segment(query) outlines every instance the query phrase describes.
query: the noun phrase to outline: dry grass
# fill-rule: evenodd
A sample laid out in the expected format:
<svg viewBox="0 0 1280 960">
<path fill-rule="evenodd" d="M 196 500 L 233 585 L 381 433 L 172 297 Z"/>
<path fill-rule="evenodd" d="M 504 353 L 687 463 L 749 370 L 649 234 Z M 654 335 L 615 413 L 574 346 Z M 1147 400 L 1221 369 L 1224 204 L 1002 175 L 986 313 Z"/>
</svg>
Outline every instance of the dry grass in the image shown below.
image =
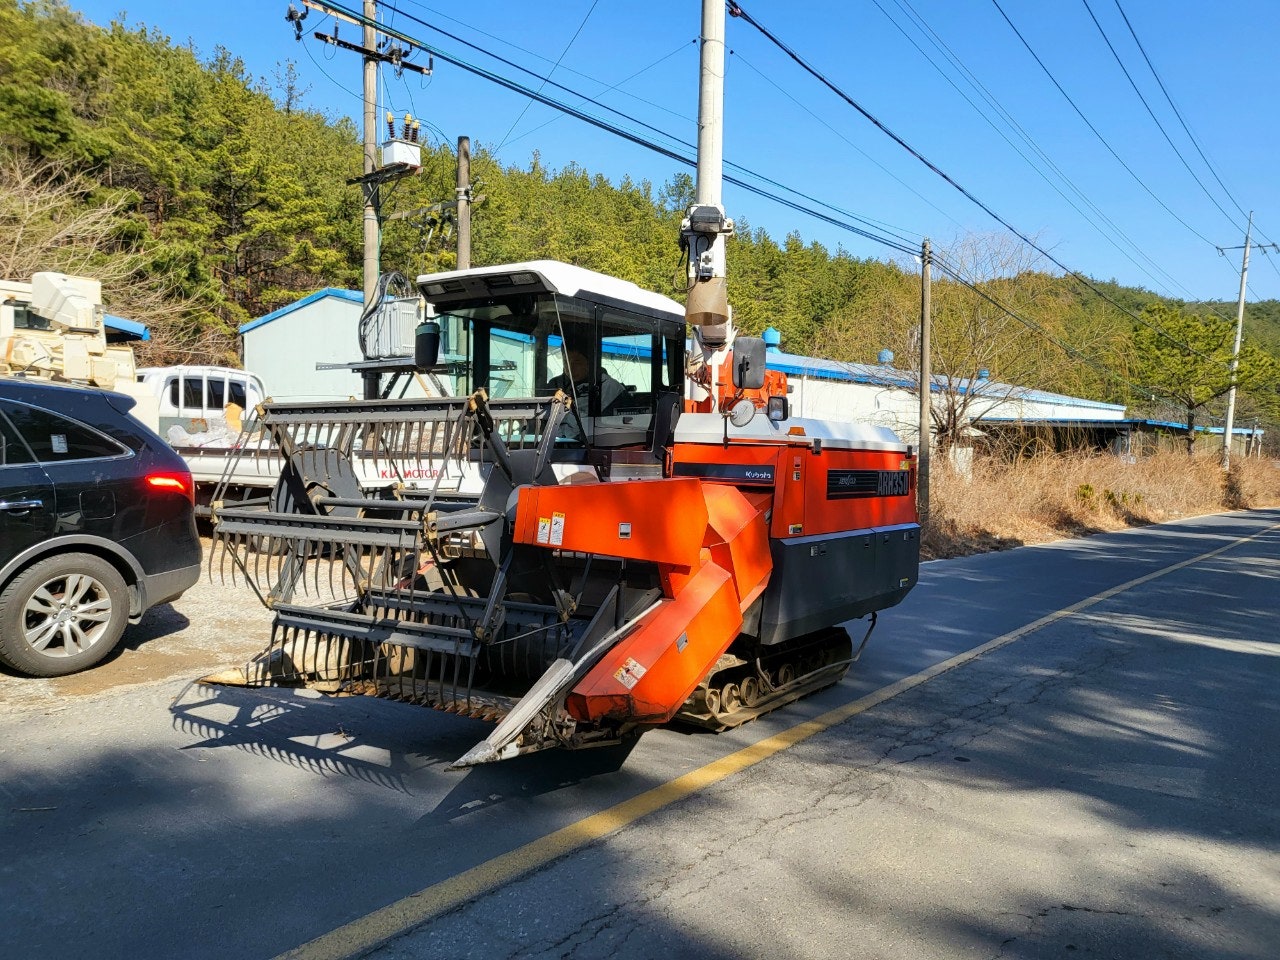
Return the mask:
<svg viewBox="0 0 1280 960">
<path fill-rule="evenodd" d="M 1238 459 L 1227 479 L 1214 458 L 1192 458 L 1180 453 L 1165 453 L 1129 464 L 1113 456 L 1051 455 L 1011 462 L 976 459 L 970 477 L 960 475 L 939 458 L 931 471 L 931 513 L 923 533 L 922 556 L 933 559 L 970 554 L 1226 510 L 1280 505 L 1280 463 Z"/>
</svg>

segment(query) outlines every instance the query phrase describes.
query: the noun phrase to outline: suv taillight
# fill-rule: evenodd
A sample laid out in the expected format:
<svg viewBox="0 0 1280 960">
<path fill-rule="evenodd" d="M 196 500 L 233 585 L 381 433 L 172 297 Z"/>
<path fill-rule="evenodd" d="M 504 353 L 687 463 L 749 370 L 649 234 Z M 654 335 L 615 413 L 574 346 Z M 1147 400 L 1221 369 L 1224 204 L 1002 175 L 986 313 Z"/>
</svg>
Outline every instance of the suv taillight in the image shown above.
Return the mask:
<svg viewBox="0 0 1280 960">
<path fill-rule="evenodd" d="M 184 494 L 194 504 L 194 486 L 190 472 L 184 471 L 176 471 L 174 472 L 155 472 L 148 474 L 145 478 L 146 486 L 155 491 L 166 491 Z"/>
</svg>

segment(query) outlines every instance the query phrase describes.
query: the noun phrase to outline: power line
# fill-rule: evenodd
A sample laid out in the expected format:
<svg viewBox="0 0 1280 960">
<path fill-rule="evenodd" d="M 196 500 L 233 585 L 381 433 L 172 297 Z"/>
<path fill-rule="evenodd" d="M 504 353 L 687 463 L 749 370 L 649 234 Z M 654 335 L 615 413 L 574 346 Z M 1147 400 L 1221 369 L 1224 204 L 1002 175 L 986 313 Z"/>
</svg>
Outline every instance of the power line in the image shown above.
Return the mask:
<svg viewBox="0 0 1280 960">
<path fill-rule="evenodd" d="M 1115 0 L 1115 4 L 1130 34 L 1165 98 L 1197 152 L 1220 186 L 1242 215 L 1246 212 L 1223 182 L 1212 165 L 1174 102 L 1159 73 L 1154 66 L 1121 3 Z"/>
<path fill-rule="evenodd" d="M 557 99 L 464 60 L 402 32 L 367 20 L 360 13 L 328 0 L 322 0 L 323 6 L 339 12 L 360 24 L 372 24 L 390 36 L 411 43 L 445 62 L 551 107 L 684 165 L 696 168 L 696 159 L 671 147 L 653 141 L 634 131 L 616 125 Z M 907 246 L 902 238 L 885 237 L 778 195 L 738 177 L 727 175 L 725 180 L 752 193 L 774 201 L 901 252 L 914 254 L 915 246 Z M 736 164 L 726 163 L 728 167 L 742 171 L 746 175 L 823 206 L 831 206 L 810 196 Z M 655 128 L 649 128 L 690 150 L 695 150 L 694 146 Z M 576 96 L 583 96 L 551 80 L 548 85 L 561 88 Z M 611 112 L 626 116 L 613 108 L 603 107 Z M 650 125 L 628 118 L 644 127 Z M 870 226 L 879 227 L 870 221 L 863 221 Z M 846 212 L 846 216 L 861 220 Z M 533 73 L 522 67 L 523 72 Z"/>
<path fill-rule="evenodd" d="M 414 15 L 398 9 L 392 4 L 383 0 L 382 5 L 388 9 L 395 10 L 407 19 L 436 32 L 502 64 L 523 73 L 540 82 L 538 97 L 542 96 L 541 91 L 548 86 L 562 91 L 583 101 L 665 138 L 687 145 L 659 128 L 643 122 L 594 98 L 555 81 L 514 61 L 499 55 Z M 454 57 L 446 61 L 488 79 L 499 76 Z M 443 52 L 421 42 L 406 37 L 406 42 L 412 42 L 444 58 Z M 522 88 L 514 92 L 524 92 L 529 88 Z"/>
<path fill-rule="evenodd" d="M 408 19 L 436 30 L 541 82 L 539 89 L 535 90 L 502 78 L 498 75 L 460 60 L 408 36 L 402 38 L 460 67 L 584 121 L 610 132 L 617 132 L 616 128 L 604 121 L 599 122 L 590 115 L 542 93 L 542 89 L 547 86 L 561 90 L 686 149 L 696 151 L 695 145 L 641 120 L 536 72 L 428 24 L 413 15 L 399 11 Z M 904 242 L 913 242 L 920 234 L 910 234 L 902 228 L 868 219 L 839 208 L 728 160 L 725 166 L 743 174 L 854 219 L 872 228 L 885 229 Z M 624 131 L 621 136 L 640 146 L 646 146 L 682 163 L 696 166 L 696 161 Z M 729 180 L 755 193 L 759 190 L 739 180 Z M 831 222 L 827 216 L 814 213 L 820 219 Z M 774 194 L 760 193 L 766 198 L 773 199 Z M 384 3 L 390 9 L 395 9 L 393 5 Z"/>
<path fill-rule="evenodd" d="M 1107 47 L 1137 96 L 1166 141 L 1205 195 L 1232 225 L 1238 228 L 1238 225 L 1206 187 L 1173 141 L 1129 72 L 1095 14 L 1088 0 L 1081 0 L 1085 8 Z"/>
<path fill-rule="evenodd" d="M 918 191 L 912 187 L 839 131 L 828 121 L 819 114 L 807 107 L 775 81 L 745 58 L 739 51 L 731 49 L 728 53 L 742 63 L 794 104 L 824 126 L 845 143 L 905 189 L 939 214 L 959 227 L 960 223 Z"/>
<path fill-rule="evenodd" d="M 600 93 L 607 93 L 615 91 L 626 93 L 620 89 L 623 85 L 651 70 L 689 48 L 691 44 L 696 45 L 698 41 L 696 37 L 690 41 L 681 43 L 679 47 L 619 81 L 608 86 Z M 559 119 L 561 115 L 557 115 L 506 142 L 514 143 L 533 134 Z"/>
<path fill-rule="evenodd" d="M 904 10 L 917 26 L 931 38 L 931 42 L 948 58 L 993 108 L 1072 190 L 1091 209 L 1126 241 L 1138 251 L 1142 257 L 1176 286 L 1186 293 L 1188 302 L 1199 302 L 1191 290 L 1157 264 L 1103 211 L 1079 189 L 988 89 L 960 59 L 930 25 L 911 5 L 910 0 L 893 0 L 900 8 Z M 1223 319 L 1234 322 L 1231 318 L 1212 312 Z"/>
<path fill-rule="evenodd" d="M 997 0 L 991 1 L 1011 29 L 1046 75 L 1089 129 L 1125 170 L 1166 212 L 1188 230 L 1204 242 L 1212 246 L 1212 242 L 1183 219 L 1158 197 L 1125 161 L 1096 128 L 1062 86 L 1009 17 Z"/>
<path fill-rule="evenodd" d="M 555 72 L 584 28 L 598 4 L 599 0 L 593 0 L 590 7 L 575 31 L 548 72 L 548 77 Z M 525 115 L 532 104 L 527 101 L 494 151 L 495 156 L 499 153 L 518 124 Z"/>
<path fill-rule="evenodd" d="M 400 0 L 451 22 L 464 26 L 482 36 L 515 50 L 548 63 L 552 62 L 550 58 L 521 46 L 495 34 L 489 33 L 448 14 L 434 9 L 419 0 Z M 383 5 L 399 13 L 416 23 L 509 65 L 517 66 L 511 62 L 431 23 L 412 14 L 397 9 L 386 0 L 382 0 Z M 627 91 L 619 90 L 622 95 L 664 112 L 691 124 L 696 122 L 685 114 Z M 560 65 L 560 70 L 590 81 L 604 87 L 604 83 L 571 67 Z M 616 89 L 616 84 L 607 89 Z"/>
<path fill-rule="evenodd" d="M 904 140 L 761 24 L 744 11 L 734 0 L 728 0 L 730 14 L 742 19 L 754 27 L 795 62 L 928 168 L 1025 243 L 1073 278 L 1138 323 L 1159 333 L 1180 347 L 1207 359 L 1212 359 L 1173 337 L 1162 329 L 1124 307 L 1077 271 L 1071 269 L 1023 233 Z"/>
<path fill-rule="evenodd" d="M 1165 282 L 1181 287 L 1189 296 L 1192 292 L 1165 270 L 1130 237 L 1060 169 L 1039 145 L 946 45 L 916 12 L 901 0 L 894 0 L 898 6 L 949 60 L 997 113 L 1048 166 L 1058 178 L 1118 236 L 1153 268 L 1165 277 Z M 1070 206 L 1123 256 L 1157 285 L 1162 283 L 1153 273 L 1142 265 L 1050 179 L 1047 173 L 1020 149 L 984 110 L 969 97 L 938 63 L 877 0 L 871 0 L 885 17 L 997 134 Z"/>
<path fill-rule="evenodd" d="M 1116 6 L 1143 58 L 1188 138 L 1211 174 L 1241 215 L 1246 215 L 1246 211 L 1227 187 L 1195 137 L 1168 91 L 1159 73 L 1152 62 L 1119 0 L 1114 0 Z M 1259 229 L 1258 234 L 1269 243 L 1273 241 Z"/>
</svg>

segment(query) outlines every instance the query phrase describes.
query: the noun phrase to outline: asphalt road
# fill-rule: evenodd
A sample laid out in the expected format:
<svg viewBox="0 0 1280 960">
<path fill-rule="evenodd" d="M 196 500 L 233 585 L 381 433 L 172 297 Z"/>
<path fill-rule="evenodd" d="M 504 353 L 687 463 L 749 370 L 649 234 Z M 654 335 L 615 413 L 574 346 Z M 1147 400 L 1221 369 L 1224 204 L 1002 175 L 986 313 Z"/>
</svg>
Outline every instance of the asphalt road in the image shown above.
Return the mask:
<svg viewBox="0 0 1280 960">
<path fill-rule="evenodd" d="M 54 698 L 0 694 L 0 957 L 239 957 L 372 955 L 387 958 L 915 957 L 1275 958 L 1280 940 L 1280 697 L 1280 511 L 1251 511 L 928 565 L 908 601 L 885 615 L 860 664 L 839 686 L 726 735 L 658 731 L 645 736 L 620 770 L 607 770 L 608 757 L 545 754 L 458 774 L 447 765 L 487 733 L 486 725 L 394 703 L 199 686 L 176 680 L 138 682 Z M 0 689 L 29 683 L 0 676 Z"/>
</svg>

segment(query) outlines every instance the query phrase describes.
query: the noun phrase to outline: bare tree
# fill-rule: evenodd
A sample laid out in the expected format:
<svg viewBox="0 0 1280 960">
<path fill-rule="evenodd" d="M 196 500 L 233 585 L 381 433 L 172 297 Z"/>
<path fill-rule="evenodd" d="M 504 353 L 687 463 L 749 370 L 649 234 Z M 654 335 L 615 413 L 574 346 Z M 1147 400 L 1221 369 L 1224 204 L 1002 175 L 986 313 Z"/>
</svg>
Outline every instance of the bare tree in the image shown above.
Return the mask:
<svg viewBox="0 0 1280 960">
<path fill-rule="evenodd" d="M 123 248 L 119 238 L 130 196 L 122 191 L 94 198 L 97 185 L 54 160 L 28 161 L 12 151 L 0 152 L 0 275 L 13 279 L 28 278 L 36 271 L 53 270 L 73 274 L 93 273 L 105 283 L 131 276 L 138 266 Z M 111 276 L 102 275 L 103 266 L 110 266 Z"/>
<path fill-rule="evenodd" d="M 153 339 L 136 347 L 141 361 L 153 363 L 202 362 L 235 358 L 234 336 L 204 322 L 192 298 L 184 294 L 160 271 L 152 269 L 147 226 L 132 215 L 135 196 L 129 191 L 107 189 L 64 163 L 52 160 L 31 160 L 15 151 L 0 151 L 0 277 L 24 281 L 37 271 L 54 271 L 96 279 L 102 283 L 104 305 L 108 310 L 150 326 Z"/>
<path fill-rule="evenodd" d="M 1049 370 L 1058 373 L 1067 359 L 1047 335 L 1060 336 L 1071 303 L 1059 280 L 1041 269 L 1042 255 L 1011 237 L 1000 235 L 966 235 L 935 254 L 935 280 L 932 293 L 932 417 L 935 442 L 944 450 L 958 443 L 976 420 L 1024 400 L 1031 386 L 1047 382 Z M 894 350 L 898 366 L 890 378 L 893 385 L 918 396 L 920 388 L 919 351 L 920 300 L 918 267 L 899 264 L 898 279 L 880 281 L 861 293 L 844 313 L 828 325 L 818 345 L 828 355 L 841 360 L 872 359 L 880 347 Z"/>
</svg>

